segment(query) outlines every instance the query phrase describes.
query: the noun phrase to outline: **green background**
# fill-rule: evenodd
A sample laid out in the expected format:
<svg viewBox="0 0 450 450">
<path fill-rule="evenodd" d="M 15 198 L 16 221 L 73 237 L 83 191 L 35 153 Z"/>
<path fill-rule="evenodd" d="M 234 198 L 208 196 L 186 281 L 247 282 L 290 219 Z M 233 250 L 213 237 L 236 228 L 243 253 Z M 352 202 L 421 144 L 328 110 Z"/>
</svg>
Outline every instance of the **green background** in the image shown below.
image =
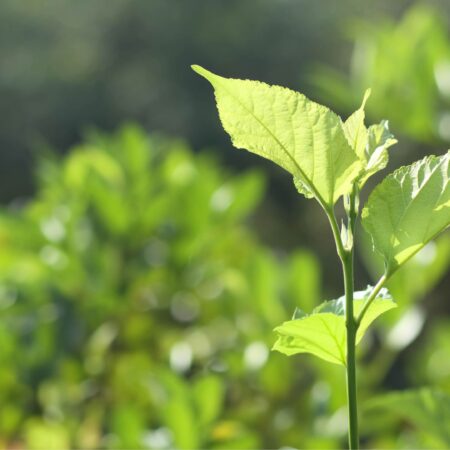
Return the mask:
<svg viewBox="0 0 450 450">
<path fill-rule="evenodd" d="M 322 300 L 340 297 L 343 289 L 331 233 L 318 205 L 298 195 L 288 173 L 246 152 L 234 150 L 220 125 L 210 87 L 190 70 L 189 65 L 198 63 L 224 76 L 256 79 L 293 88 L 333 108 L 345 118 L 359 106 L 365 88 L 373 87 L 367 109 L 369 124 L 386 118 L 400 143 L 393 148 L 387 172 L 430 153 L 443 154 L 450 142 L 450 7 L 445 0 L 418 4 L 408 1 L 190 0 L 28 1 L 3 0 L 0 5 L 0 299 L 0 448 L 60 449 L 191 448 L 343 448 L 346 444 L 344 370 L 304 355 L 290 358 L 269 351 L 275 340 L 273 328 L 291 317 L 297 306 L 309 312 Z M 449 234 L 439 237 L 397 274 L 388 286 L 399 307 L 378 320 L 359 348 L 359 383 L 362 445 L 368 448 L 448 448 L 450 444 L 450 417 Z M 369 239 L 360 231 L 355 285 L 361 290 L 380 276 L 380 259 L 372 254 Z M 382 179 L 382 174 L 366 185 L 362 198 Z M 385 397 L 388 391 L 413 390 Z"/>
</svg>

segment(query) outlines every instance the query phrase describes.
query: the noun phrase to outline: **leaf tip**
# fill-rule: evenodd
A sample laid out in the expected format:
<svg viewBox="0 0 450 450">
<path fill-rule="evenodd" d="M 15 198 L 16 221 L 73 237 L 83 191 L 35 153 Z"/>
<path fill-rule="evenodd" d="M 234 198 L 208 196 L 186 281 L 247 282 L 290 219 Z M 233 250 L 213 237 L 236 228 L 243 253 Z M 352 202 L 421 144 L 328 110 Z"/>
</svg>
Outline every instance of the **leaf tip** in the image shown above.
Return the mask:
<svg viewBox="0 0 450 450">
<path fill-rule="evenodd" d="M 214 78 L 218 77 L 217 76 L 211 72 L 199 65 L 194 64 L 190 66 L 192 70 L 212 83 L 213 83 Z"/>
<path fill-rule="evenodd" d="M 371 88 L 367 88 L 364 94 L 362 103 L 361 108 L 362 109 L 366 108 L 365 107 L 365 105 L 371 94 Z"/>
<path fill-rule="evenodd" d="M 201 74 L 202 70 L 205 70 L 202 67 L 196 64 L 193 64 L 190 66 L 192 70 L 200 74 Z"/>
</svg>

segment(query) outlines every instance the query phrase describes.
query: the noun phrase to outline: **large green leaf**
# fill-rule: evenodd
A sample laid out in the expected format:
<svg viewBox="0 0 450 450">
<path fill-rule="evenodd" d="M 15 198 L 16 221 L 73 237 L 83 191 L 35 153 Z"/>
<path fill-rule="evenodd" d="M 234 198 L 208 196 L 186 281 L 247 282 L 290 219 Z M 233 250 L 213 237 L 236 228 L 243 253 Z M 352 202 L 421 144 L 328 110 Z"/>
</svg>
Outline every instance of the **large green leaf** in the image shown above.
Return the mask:
<svg viewBox="0 0 450 450">
<path fill-rule="evenodd" d="M 346 365 L 346 337 L 345 314 L 345 296 L 338 299 L 325 302 L 315 308 L 311 314 L 307 314 L 300 310 L 296 311 L 293 320 L 287 321 L 275 329 L 279 337 L 272 348 L 289 356 L 298 353 L 310 353 L 329 362 Z M 357 345 L 361 340 L 370 324 L 380 315 L 396 306 L 387 290 L 383 287 L 369 307 L 357 331 L 356 341 Z M 369 286 L 365 291 L 358 291 L 354 293 L 354 316 L 358 315 L 362 308 L 365 300 L 370 294 L 373 288 Z"/>
<path fill-rule="evenodd" d="M 390 175 L 377 186 L 372 193 L 362 213 L 362 222 L 365 228 L 372 238 L 374 248 L 384 257 L 386 271 L 389 275 L 450 224 L 450 191 L 448 181 L 450 152 L 439 157 L 429 156 L 409 166 L 402 167 Z"/>
<path fill-rule="evenodd" d="M 208 80 L 214 87 L 218 110 L 224 128 L 231 137 L 235 147 L 249 150 L 276 163 L 291 173 L 297 181 L 297 187 L 308 196 L 316 196 L 318 200 L 328 205 L 332 205 L 343 195 L 351 191 L 353 182 L 358 176 L 362 168 L 358 157 L 347 140 L 340 117 L 327 108 L 308 99 L 300 93 L 278 86 L 272 86 L 256 81 L 223 78 L 197 66 L 193 66 L 194 70 Z"/>
</svg>

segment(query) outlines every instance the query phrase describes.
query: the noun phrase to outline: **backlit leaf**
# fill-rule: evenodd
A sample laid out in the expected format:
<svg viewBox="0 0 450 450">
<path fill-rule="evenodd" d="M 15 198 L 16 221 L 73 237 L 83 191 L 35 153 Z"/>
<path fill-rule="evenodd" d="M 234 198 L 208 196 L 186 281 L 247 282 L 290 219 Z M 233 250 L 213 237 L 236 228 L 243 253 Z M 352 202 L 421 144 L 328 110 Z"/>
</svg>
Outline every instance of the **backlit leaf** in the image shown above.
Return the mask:
<svg viewBox="0 0 450 450">
<path fill-rule="evenodd" d="M 448 181 L 450 152 L 439 157 L 433 156 L 427 157 L 409 166 L 402 167 L 390 175 L 377 186 L 372 193 L 362 213 L 362 222 L 365 228 L 372 238 L 374 248 L 383 256 L 387 273 L 391 273 L 421 249 L 427 243 L 447 227 L 450 223 L 450 190 Z"/>
<path fill-rule="evenodd" d="M 353 182 L 358 176 L 362 168 L 359 159 L 347 140 L 340 117 L 327 108 L 308 99 L 300 93 L 278 86 L 272 86 L 256 81 L 223 78 L 197 66 L 192 66 L 194 70 L 208 80 L 213 85 L 220 117 L 224 128 L 231 137 L 235 147 L 248 150 L 272 161 L 284 168 L 300 181 L 296 183 L 298 188 L 309 197 L 313 195 L 326 205 L 332 205 L 343 195 L 351 191 Z"/>
<path fill-rule="evenodd" d="M 272 348 L 289 356 L 298 353 L 309 353 L 327 361 L 338 364 L 346 365 L 346 337 L 345 314 L 345 296 L 338 299 L 325 302 L 315 308 L 311 314 L 307 314 L 300 310 L 295 311 L 293 320 L 285 322 L 275 330 L 279 337 Z M 360 342 L 370 324 L 380 315 L 396 306 L 386 289 L 381 289 L 377 296 L 368 309 L 359 327 L 356 338 L 356 343 Z M 355 317 L 359 314 L 366 298 L 370 295 L 373 288 L 369 286 L 365 291 L 358 291 L 354 293 L 354 313 Z"/>
<path fill-rule="evenodd" d="M 365 117 L 364 107 L 370 94 L 370 90 L 366 90 L 361 107 L 356 111 L 345 121 L 344 126 L 345 134 L 349 142 L 356 153 L 361 160 L 365 160 L 365 151 L 368 138 L 368 131 L 364 123 Z"/>
<path fill-rule="evenodd" d="M 383 120 L 380 124 L 370 126 L 367 135 L 367 144 L 365 150 L 365 155 L 366 163 L 365 170 L 359 181 L 360 188 L 362 187 L 369 177 L 386 167 L 389 159 L 388 148 L 396 144 L 397 141 L 389 130 L 388 121 Z"/>
<path fill-rule="evenodd" d="M 367 129 L 364 123 L 365 117 L 364 107 L 370 94 L 370 90 L 366 90 L 361 107 L 350 116 L 344 123 L 344 130 L 347 138 L 352 147 L 362 162 L 365 170 L 361 173 L 358 183 L 360 188 L 364 185 L 368 178 L 377 172 L 385 168 L 388 162 L 388 148 L 395 144 L 396 140 L 389 130 L 387 121 L 383 121 L 379 124 L 368 127 Z"/>
</svg>

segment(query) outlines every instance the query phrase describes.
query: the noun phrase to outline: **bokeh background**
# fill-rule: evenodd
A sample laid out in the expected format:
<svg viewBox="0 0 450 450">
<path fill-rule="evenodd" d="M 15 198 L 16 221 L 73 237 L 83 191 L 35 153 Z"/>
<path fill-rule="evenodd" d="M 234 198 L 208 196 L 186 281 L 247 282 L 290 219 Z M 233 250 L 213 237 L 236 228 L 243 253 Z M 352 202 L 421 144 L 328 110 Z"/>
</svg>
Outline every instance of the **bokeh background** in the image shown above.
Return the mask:
<svg viewBox="0 0 450 450">
<path fill-rule="evenodd" d="M 272 328 L 290 318 L 296 306 L 310 312 L 318 302 L 342 295 L 341 275 L 330 232 L 318 206 L 298 195 L 288 174 L 251 154 L 234 150 L 219 123 L 210 87 L 188 68 L 195 62 L 225 76 L 256 79 L 288 86 L 336 109 L 344 118 L 359 106 L 365 89 L 372 86 L 372 96 L 367 106 L 369 123 L 387 119 L 399 142 L 392 150 L 388 171 L 430 153 L 442 154 L 450 145 L 450 5 L 447 0 L 417 3 L 412 1 L 210 0 L 127 0 L 31 1 L 1 0 L 0 13 L 0 449 L 54 449 L 343 448 L 347 444 L 344 375 L 342 369 L 307 356 L 289 357 L 269 352 L 275 338 Z M 388 283 L 399 307 L 381 319 L 359 347 L 359 384 L 362 446 L 369 448 L 450 448 L 450 375 L 449 258 L 450 238 L 447 233 L 428 246 Z M 380 275 L 380 262 L 361 230 L 357 259 L 357 288 L 364 288 Z M 363 199 L 384 174 L 366 186 Z"/>
</svg>

